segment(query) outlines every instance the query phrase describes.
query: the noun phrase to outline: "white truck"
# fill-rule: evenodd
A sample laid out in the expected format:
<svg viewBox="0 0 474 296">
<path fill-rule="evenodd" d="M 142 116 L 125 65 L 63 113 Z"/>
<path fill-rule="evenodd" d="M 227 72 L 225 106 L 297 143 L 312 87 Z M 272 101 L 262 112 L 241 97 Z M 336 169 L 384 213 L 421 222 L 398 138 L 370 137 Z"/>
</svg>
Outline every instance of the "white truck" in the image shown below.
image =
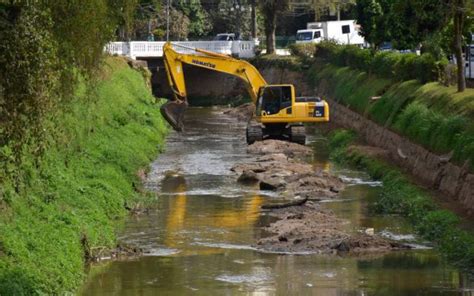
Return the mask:
<svg viewBox="0 0 474 296">
<path fill-rule="evenodd" d="M 297 31 L 296 39 L 296 43 L 318 43 L 324 40 L 334 40 L 342 44 L 353 44 L 361 46 L 366 45 L 364 38 L 359 35 L 359 26 L 355 20 L 345 20 L 341 21 L 313 22 L 307 24 L 307 29 Z"/>
</svg>

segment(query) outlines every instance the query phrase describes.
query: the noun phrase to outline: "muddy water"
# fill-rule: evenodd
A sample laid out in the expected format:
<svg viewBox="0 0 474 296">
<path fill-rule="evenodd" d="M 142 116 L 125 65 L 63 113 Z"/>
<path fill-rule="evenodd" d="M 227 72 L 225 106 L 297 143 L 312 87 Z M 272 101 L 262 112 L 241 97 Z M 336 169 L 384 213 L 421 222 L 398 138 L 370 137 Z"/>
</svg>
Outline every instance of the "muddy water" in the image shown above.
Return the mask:
<svg viewBox="0 0 474 296">
<path fill-rule="evenodd" d="M 272 295 L 474 295 L 474 279 L 445 263 L 436 251 L 429 248 L 429 244 L 418 239 L 403 219 L 393 216 L 379 216 L 373 213 L 368 205 L 377 198 L 381 184 L 372 181 L 363 173 L 335 166 L 328 161 L 324 139 L 313 135 L 309 140 L 315 148 L 314 166 L 335 172 L 351 183 L 339 199 L 325 202 L 325 206 L 353 223 L 347 227 L 374 228 L 376 233 L 412 244 L 416 250 L 359 257 L 260 253 L 252 248 L 252 244 L 264 234 L 259 228 L 271 219 L 259 209 L 262 203 L 275 201 L 279 198 L 270 192 L 259 191 L 255 188 L 237 185 L 229 169 L 234 163 L 245 160 L 244 125 L 222 115 L 219 109 L 191 109 L 186 118 L 186 131 L 181 134 L 171 133 L 165 152 L 154 162 L 146 186 L 157 195 L 156 207 L 147 215 L 129 219 L 120 238 L 123 242 L 141 246 L 147 255 L 137 259 L 110 262 L 94 267 L 81 293 L 85 295 L 232 295 L 237 294 Z"/>
</svg>

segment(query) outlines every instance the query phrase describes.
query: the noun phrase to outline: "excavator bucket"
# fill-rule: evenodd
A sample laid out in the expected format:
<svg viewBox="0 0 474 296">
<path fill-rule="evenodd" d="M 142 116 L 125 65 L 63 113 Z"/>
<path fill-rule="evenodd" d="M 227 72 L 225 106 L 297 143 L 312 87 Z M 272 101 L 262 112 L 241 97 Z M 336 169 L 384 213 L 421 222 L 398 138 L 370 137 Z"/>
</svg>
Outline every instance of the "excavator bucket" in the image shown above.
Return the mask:
<svg viewBox="0 0 474 296">
<path fill-rule="evenodd" d="M 174 100 L 170 100 L 163 105 L 160 109 L 162 115 L 165 119 L 173 128 L 175 130 L 179 132 L 183 130 L 184 126 L 183 121 L 184 114 L 189 104 L 185 101 Z"/>
</svg>

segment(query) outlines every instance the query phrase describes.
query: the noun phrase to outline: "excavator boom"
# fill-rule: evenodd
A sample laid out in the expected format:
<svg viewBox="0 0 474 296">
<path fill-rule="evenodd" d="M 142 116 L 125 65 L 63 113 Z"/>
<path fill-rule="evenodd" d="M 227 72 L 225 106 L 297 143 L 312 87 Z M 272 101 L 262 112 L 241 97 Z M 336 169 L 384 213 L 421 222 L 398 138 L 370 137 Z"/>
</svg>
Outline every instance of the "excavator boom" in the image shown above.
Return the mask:
<svg viewBox="0 0 474 296">
<path fill-rule="evenodd" d="M 187 64 L 236 76 L 243 80 L 251 99 L 255 104 L 260 88 L 267 85 L 267 83 L 256 68 L 246 61 L 236 59 L 229 56 L 200 49 L 185 47 L 183 48 L 193 50 L 195 53 L 187 54 L 182 54 L 173 49 L 173 45 L 169 42 L 164 45 L 163 52 L 164 62 L 168 80 L 173 92 L 174 98 L 170 101 L 161 107 L 161 113 L 175 130 L 181 131 L 183 127 L 182 121 L 183 115 L 188 105 L 187 98 L 186 88 L 183 70 L 183 64 Z"/>
</svg>

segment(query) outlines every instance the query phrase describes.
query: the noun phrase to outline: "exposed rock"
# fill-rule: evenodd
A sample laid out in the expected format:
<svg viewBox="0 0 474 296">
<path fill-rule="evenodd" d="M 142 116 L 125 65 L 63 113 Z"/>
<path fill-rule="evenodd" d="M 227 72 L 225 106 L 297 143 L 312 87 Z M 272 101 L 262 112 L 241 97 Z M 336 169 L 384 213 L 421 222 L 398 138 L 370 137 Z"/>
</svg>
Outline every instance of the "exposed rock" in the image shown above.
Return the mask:
<svg viewBox="0 0 474 296">
<path fill-rule="evenodd" d="M 231 170 L 239 174 L 239 180 L 244 179 L 253 178 L 260 184 L 260 189 L 265 190 L 285 191 L 287 195 L 305 197 L 335 197 L 344 188 L 344 184 L 341 179 L 327 172 L 315 170 L 311 164 L 299 162 L 280 153 L 266 155 L 256 158 L 253 162 L 236 164 Z"/>
<path fill-rule="evenodd" d="M 264 177 L 260 179 L 260 181 L 259 185 L 261 190 L 276 190 L 284 188 L 286 184 L 285 180 L 281 177 L 268 177 L 264 176 Z"/>
<path fill-rule="evenodd" d="M 246 170 L 242 172 L 238 179 L 238 182 L 243 183 L 253 183 L 258 182 L 258 178 L 257 174 L 254 171 L 250 170 Z"/>
</svg>

